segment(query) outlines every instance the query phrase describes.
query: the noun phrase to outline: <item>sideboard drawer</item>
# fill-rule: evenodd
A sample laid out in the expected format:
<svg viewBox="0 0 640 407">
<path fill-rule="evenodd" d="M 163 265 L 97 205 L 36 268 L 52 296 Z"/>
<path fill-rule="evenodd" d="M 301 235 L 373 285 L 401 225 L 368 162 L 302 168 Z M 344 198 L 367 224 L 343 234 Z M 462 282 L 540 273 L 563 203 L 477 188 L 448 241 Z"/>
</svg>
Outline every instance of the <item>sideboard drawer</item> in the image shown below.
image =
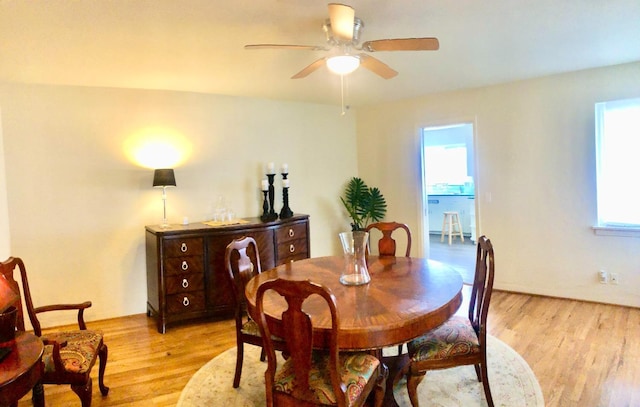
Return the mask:
<svg viewBox="0 0 640 407">
<path fill-rule="evenodd" d="M 307 240 L 307 222 L 300 222 L 294 224 L 279 228 L 276 232 L 276 243 L 279 247 L 282 244 L 295 240 Z"/>
<path fill-rule="evenodd" d="M 174 294 L 182 292 L 204 291 L 204 273 L 188 273 L 188 274 L 182 275 L 168 276 L 166 279 L 166 290 L 167 294 Z"/>
<path fill-rule="evenodd" d="M 203 256 L 198 257 L 194 256 L 184 256 L 182 257 L 168 258 L 166 261 L 166 271 L 167 275 L 178 275 L 188 273 L 196 273 L 203 274 L 204 266 Z"/>
<path fill-rule="evenodd" d="M 199 237 L 195 237 L 193 238 L 186 238 L 168 239 L 164 240 L 164 249 L 166 257 L 193 256 L 202 256 L 204 251 L 203 238 Z"/>
<path fill-rule="evenodd" d="M 166 296 L 166 301 L 167 311 L 169 314 L 184 313 L 188 312 L 201 311 L 205 309 L 205 299 L 204 292 L 200 291 L 201 292 L 185 293 L 175 294 Z"/>
<path fill-rule="evenodd" d="M 307 239 L 298 239 L 296 240 L 292 240 L 288 242 L 278 244 L 277 251 L 278 249 L 278 259 L 280 263 L 307 258 L 308 258 L 307 245 Z"/>
</svg>

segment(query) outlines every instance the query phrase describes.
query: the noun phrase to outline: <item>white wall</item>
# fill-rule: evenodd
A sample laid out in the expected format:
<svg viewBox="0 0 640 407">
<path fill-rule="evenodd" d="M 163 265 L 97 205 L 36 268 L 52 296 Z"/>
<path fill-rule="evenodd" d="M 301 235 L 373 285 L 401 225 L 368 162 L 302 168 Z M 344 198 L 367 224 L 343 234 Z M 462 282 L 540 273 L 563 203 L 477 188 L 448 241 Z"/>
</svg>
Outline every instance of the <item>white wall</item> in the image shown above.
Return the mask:
<svg viewBox="0 0 640 407">
<path fill-rule="evenodd" d="M 36 305 L 92 300 L 94 305 L 87 315 L 88 321 L 145 312 L 146 292 L 144 225 L 159 223 L 162 217 L 161 191 L 151 187 L 153 172 L 130 161 L 124 151 L 128 140 L 141 129 L 149 126 L 170 128 L 184 136 L 192 146 L 192 153 L 182 165 L 175 168 L 177 188 L 168 189 L 168 219 L 175 224 L 187 215 L 191 221 L 204 220 L 211 214 L 211 205 L 217 195 L 223 195 L 239 217 L 259 216 L 262 212 L 260 186 L 264 165 L 270 161 L 290 164 L 290 205 L 294 212 L 311 214 L 311 254 L 316 257 L 340 251 L 337 233 L 349 228 L 348 218 L 343 213 L 339 199 L 344 183 L 357 172 L 354 115 L 341 116 L 338 107 L 178 92 L 6 84 L 0 86 L 0 101 L 6 172 L 11 255 L 22 257 L 27 266 Z M 6 188 L 0 188 L 1 243 L 6 241 L 2 198 Z M 51 325 L 74 320 L 57 316 L 47 324 Z M 276 210 L 282 206 L 281 193 L 276 193 Z"/>
<path fill-rule="evenodd" d="M 0 108 L 0 261 L 3 261 L 10 256 L 10 242 L 9 221 L 6 191 L 6 179 L 5 164 L 3 148 L 2 114 L 2 110 Z"/>
<path fill-rule="evenodd" d="M 378 186 L 387 198 L 389 206 L 387 218 L 406 222 L 415 233 L 415 248 L 421 248 L 421 193 L 419 136 L 421 127 L 469 121 L 474 121 L 476 133 L 478 235 L 485 234 L 493 241 L 496 252 L 496 288 L 517 291 L 635 306 L 640 306 L 640 238 L 595 236 L 591 228 L 596 222 L 595 158 L 594 147 L 594 102 L 638 96 L 640 91 L 640 62 L 612 67 L 578 72 L 490 87 L 426 96 L 421 98 L 357 109 L 357 125 L 359 174 L 369 185 Z M 601 285 L 595 275 L 600 268 L 620 273 L 621 285 Z"/>
</svg>

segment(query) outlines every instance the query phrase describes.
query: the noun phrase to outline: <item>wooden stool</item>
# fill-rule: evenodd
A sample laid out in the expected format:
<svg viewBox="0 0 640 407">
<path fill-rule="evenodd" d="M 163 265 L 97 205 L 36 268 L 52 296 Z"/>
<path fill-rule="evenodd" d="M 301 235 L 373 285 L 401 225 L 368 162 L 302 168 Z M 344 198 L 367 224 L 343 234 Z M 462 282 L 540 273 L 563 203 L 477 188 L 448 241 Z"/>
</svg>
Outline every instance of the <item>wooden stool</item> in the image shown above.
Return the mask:
<svg viewBox="0 0 640 407">
<path fill-rule="evenodd" d="M 452 235 L 459 235 L 462 243 L 464 242 L 464 238 L 459 218 L 458 212 L 452 211 L 445 211 L 444 214 L 442 230 L 441 239 L 443 243 L 445 234 L 448 232 L 449 246 L 452 242 Z"/>
</svg>

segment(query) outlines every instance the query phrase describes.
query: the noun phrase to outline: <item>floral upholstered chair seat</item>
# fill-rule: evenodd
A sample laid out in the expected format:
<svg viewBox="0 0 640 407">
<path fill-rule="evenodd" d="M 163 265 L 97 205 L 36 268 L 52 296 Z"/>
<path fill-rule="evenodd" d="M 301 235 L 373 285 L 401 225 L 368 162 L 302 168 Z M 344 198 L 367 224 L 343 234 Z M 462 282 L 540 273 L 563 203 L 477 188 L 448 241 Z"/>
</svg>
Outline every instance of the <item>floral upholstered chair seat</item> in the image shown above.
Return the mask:
<svg viewBox="0 0 640 407">
<path fill-rule="evenodd" d="M 259 328 L 256 322 L 251 319 L 250 319 L 245 323 L 243 324 L 241 329 L 242 333 L 243 333 L 256 336 L 260 336 L 260 333 Z"/>
<path fill-rule="evenodd" d="M 359 398 L 369 380 L 377 373 L 377 369 L 380 363 L 378 359 L 368 354 L 361 352 L 355 353 L 340 353 L 338 364 L 340 369 L 341 381 L 345 386 L 349 405 Z M 328 405 L 337 405 L 337 399 L 332 387 L 328 366 L 329 362 L 328 353 L 315 351 L 312 354 L 312 367 L 309 374 L 309 384 L 311 388 L 311 394 L 313 398 L 307 401 L 317 404 Z M 275 374 L 275 390 L 291 394 L 294 388 L 293 383 L 296 379 L 293 364 L 290 360 L 282 365 Z"/>
<path fill-rule="evenodd" d="M 443 360 L 458 356 L 477 354 L 481 352 L 478 338 L 468 318 L 462 317 L 454 316 L 439 327 L 416 339 L 408 343 L 408 348 L 413 361 L 439 360 Z"/>
<path fill-rule="evenodd" d="M 99 350 L 103 342 L 103 335 L 100 331 L 84 330 L 76 330 L 78 331 L 60 332 L 56 332 L 43 336 L 43 340 L 48 341 L 55 341 L 61 345 L 60 354 L 65 371 L 71 373 L 84 374 L 88 372 L 94 364 L 97 358 Z M 53 345 L 46 345 L 44 351 L 42 359 L 44 363 L 44 370 L 45 374 L 55 372 L 55 368 L 52 355 L 53 351 Z"/>
</svg>

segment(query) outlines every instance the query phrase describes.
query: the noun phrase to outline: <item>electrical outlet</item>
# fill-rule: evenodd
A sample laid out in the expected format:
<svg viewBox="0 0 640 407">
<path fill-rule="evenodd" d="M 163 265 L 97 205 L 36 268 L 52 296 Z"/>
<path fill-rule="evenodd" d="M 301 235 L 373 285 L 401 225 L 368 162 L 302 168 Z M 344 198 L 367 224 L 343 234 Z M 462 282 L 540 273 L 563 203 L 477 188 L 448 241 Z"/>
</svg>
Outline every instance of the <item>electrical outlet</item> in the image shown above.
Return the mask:
<svg viewBox="0 0 640 407">
<path fill-rule="evenodd" d="M 608 275 L 606 271 L 604 270 L 600 270 L 598 273 L 599 282 L 602 284 L 608 284 Z"/>
<path fill-rule="evenodd" d="M 619 277 L 618 273 L 610 273 L 610 280 L 611 284 L 619 284 Z"/>
</svg>

